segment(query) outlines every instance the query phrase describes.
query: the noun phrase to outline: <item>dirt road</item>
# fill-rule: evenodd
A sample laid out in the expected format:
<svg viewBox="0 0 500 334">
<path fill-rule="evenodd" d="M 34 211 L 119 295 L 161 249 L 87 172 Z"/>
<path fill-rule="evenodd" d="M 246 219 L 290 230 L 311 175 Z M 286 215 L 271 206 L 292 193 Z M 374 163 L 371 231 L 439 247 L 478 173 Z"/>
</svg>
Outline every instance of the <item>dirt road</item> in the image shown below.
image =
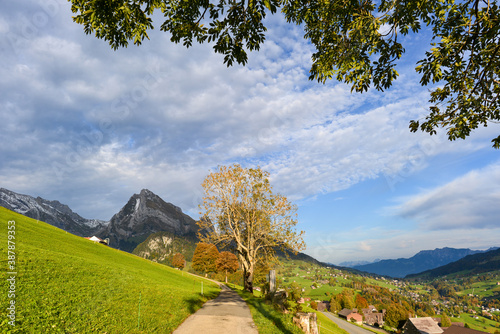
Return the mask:
<svg viewBox="0 0 500 334">
<path fill-rule="evenodd" d="M 219 296 L 215 299 L 209 301 L 199 310 L 184 321 L 173 333 L 178 334 L 190 334 L 194 333 L 213 334 L 221 333 L 250 334 L 257 334 L 258 332 L 251 316 L 250 310 L 243 299 L 235 292 L 222 285 L 222 290 Z"/>
</svg>

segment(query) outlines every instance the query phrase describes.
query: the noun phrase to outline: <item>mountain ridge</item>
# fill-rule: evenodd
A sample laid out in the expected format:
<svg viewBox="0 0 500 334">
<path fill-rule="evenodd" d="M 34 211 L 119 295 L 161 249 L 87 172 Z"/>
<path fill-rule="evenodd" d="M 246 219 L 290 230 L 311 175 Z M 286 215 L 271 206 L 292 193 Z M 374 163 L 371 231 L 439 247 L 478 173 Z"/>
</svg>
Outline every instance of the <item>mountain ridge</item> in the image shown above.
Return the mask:
<svg viewBox="0 0 500 334">
<path fill-rule="evenodd" d="M 488 250 L 479 253 L 468 255 L 458 260 L 440 267 L 414 274 L 407 275 L 405 278 L 411 279 L 416 278 L 430 278 L 430 279 L 444 276 L 461 272 L 468 272 L 471 274 L 477 274 L 493 270 L 500 270 L 500 248 L 493 247 Z"/>
<path fill-rule="evenodd" d="M 474 250 L 463 248 L 458 249 L 456 248 L 444 247 L 431 250 L 423 250 L 409 258 L 403 258 L 383 260 L 374 263 L 351 267 L 353 268 L 362 271 L 375 274 L 400 278 L 402 278 L 410 274 L 414 274 L 439 267 L 458 260 L 466 256 L 483 252 L 484 251 Z"/>
<path fill-rule="evenodd" d="M 90 236 L 108 224 L 107 221 L 95 219 L 86 219 L 71 210 L 67 205 L 55 200 L 47 200 L 40 197 L 35 197 L 28 195 L 20 194 L 4 188 L 0 188 L 0 206 L 34 219 L 40 220 L 76 235 L 84 237 Z"/>
<path fill-rule="evenodd" d="M 196 234 L 197 228 L 196 221 L 182 212 L 181 208 L 165 201 L 148 189 L 142 189 L 140 193 L 132 195 L 127 203 L 108 221 L 84 218 L 71 210 L 69 206 L 56 200 L 47 200 L 40 197 L 35 197 L 18 193 L 4 188 L 0 188 L 0 206 L 31 218 L 39 220 L 81 237 L 88 237 L 95 235 L 103 239 L 109 238 L 111 247 L 121 249 L 131 253 L 138 244 L 145 240 L 150 234 L 161 231 L 165 231 L 177 235 L 188 235 L 192 237 Z"/>
</svg>

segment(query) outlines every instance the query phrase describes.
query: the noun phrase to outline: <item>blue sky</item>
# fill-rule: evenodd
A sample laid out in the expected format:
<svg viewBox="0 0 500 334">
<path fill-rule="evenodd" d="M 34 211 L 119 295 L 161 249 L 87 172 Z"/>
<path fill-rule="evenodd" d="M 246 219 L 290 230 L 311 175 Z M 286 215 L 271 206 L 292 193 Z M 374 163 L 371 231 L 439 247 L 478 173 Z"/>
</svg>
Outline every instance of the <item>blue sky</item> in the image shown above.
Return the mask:
<svg viewBox="0 0 500 334">
<path fill-rule="evenodd" d="M 372 90 L 362 94 L 350 93 L 350 87 L 334 81 L 324 85 L 308 81 L 311 51 L 300 27 L 285 24 L 279 15 L 269 19 L 267 39 L 261 50 L 250 54 L 248 66 L 227 68 L 208 45 L 196 45 L 189 49 L 170 43 L 168 34 L 158 31 L 159 23 L 142 46 L 113 51 L 107 43 L 84 33 L 82 27 L 72 22 L 69 2 L 56 0 L 44 1 L 3 2 L 0 6 L 0 140 L 0 186 L 17 192 L 61 201 L 86 218 L 110 219 L 134 193 L 146 187 L 196 218 L 202 194 L 200 185 L 204 177 L 218 165 L 239 163 L 247 167 L 259 166 L 270 172 L 274 188 L 298 205 L 299 228 L 306 231 L 307 253 L 321 260 L 338 264 L 345 261 L 408 257 L 421 250 L 448 247 L 483 249 L 500 245 L 500 152 L 491 148 L 491 139 L 499 135 L 500 125 L 494 124 L 477 130 L 465 141 L 448 142 L 443 130 L 435 136 L 408 132 L 409 120 L 423 118 L 427 113 L 428 88 L 420 86 L 414 64 L 428 47 L 428 35 L 408 36 L 405 40 L 406 55 L 397 68 L 400 76 L 392 88 L 383 93 Z"/>
</svg>

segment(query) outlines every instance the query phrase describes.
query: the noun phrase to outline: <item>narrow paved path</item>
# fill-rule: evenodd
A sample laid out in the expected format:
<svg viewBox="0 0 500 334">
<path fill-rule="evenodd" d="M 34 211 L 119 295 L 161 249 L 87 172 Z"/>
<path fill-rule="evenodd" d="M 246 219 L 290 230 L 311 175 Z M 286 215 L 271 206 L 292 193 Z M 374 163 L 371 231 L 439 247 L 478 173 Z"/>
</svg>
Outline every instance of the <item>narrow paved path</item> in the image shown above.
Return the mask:
<svg viewBox="0 0 500 334">
<path fill-rule="evenodd" d="M 334 322 L 341 328 L 348 332 L 350 334 L 373 334 L 372 332 L 359 327 L 344 320 L 340 319 L 329 312 L 321 312 Z"/>
<path fill-rule="evenodd" d="M 203 307 L 184 321 L 173 333 L 178 334 L 191 334 L 195 333 L 212 334 L 225 334 L 229 333 L 240 334 L 257 334 L 258 332 L 251 316 L 250 310 L 245 302 L 237 293 L 222 285 L 222 290 L 218 297 L 205 303 Z"/>
</svg>

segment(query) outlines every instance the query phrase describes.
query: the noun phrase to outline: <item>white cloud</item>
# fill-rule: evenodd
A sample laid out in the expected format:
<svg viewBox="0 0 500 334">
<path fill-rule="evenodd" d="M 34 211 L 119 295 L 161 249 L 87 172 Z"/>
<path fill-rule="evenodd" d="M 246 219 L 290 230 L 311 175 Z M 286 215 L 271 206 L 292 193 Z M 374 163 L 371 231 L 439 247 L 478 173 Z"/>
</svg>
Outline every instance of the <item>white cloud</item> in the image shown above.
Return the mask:
<svg viewBox="0 0 500 334">
<path fill-rule="evenodd" d="M 484 168 L 472 171 L 444 185 L 431 189 L 423 190 L 420 194 L 404 199 L 403 203 L 392 209 L 400 216 L 417 221 L 421 227 L 427 230 L 444 230 L 470 228 L 480 229 L 497 228 L 500 215 L 500 163 L 494 163 Z"/>
</svg>

